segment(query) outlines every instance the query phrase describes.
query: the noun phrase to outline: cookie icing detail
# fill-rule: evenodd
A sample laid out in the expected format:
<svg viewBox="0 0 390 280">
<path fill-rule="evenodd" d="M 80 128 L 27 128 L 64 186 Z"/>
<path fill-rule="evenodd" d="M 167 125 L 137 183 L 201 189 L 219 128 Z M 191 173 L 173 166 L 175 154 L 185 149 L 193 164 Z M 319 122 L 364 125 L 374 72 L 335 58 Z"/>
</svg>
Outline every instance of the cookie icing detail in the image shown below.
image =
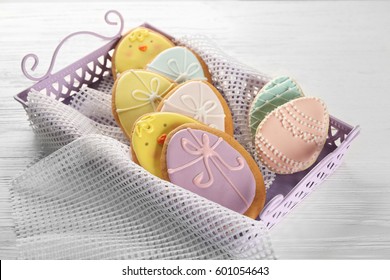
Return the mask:
<svg viewBox="0 0 390 280">
<path fill-rule="evenodd" d="M 297 137 L 307 143 L 315 142 L 316 146 L 322 144 L 323 140 L 321 139 L 321 135 L 323 135 L 326 129 L 323 124 L 309 116 L 306 115 L 293 104 L 289 105 L 291 106 L 287 106 L 281 110 L 275 112 L 275 117 L 280 121 L 283 128 L 287 130 L 291 133 L 293 137 Z M 296 125 L 298 122 L 300 126 Z"/>
<path fill-rule="evenodd" d="M 261 160 L 270 170 L 280 174 L 290 174 L 304 170 L 312 165 L 319 155 L 326 141 L 329 124 L 329 116 L 325 104 L 317 98 L 309 97 L 303 97 L 291 101 L 274 110 L 262 121 L 257 130 L 255 140 L 256 150 Z"/>
<path fill-rule="evenodd" d="M 142 69 L 156 57 L 160 53 L 165 50 L 174 46 L 174 44 L 166 37 L 152 30 L 143 27 L 139 27 L 124 35 L 117 45 L 113 57 L 113 74 L 115 78 L 117 74 L 130 69 Z"/>
<path fill-rule="evenodd" d="M 149 134 L 153 133 L 154 129 L 154 127 L 152 123 L 155 121 L 155 117 L 153 116 L 145 116 L 145 117 L 139 120 L 136 124 L 134 130 L 138 137 L 142 137 L 144 132 L 145 133 Z"/>
<path fill-rule="evenodd" d="M 255 182 L 252 174 L 243 156 L 242 156 L 222 138 L 201 130 L 195 130 L 188 128 L 176 133 L 173 137 L 177 137 L 181 148 L 179 154 L 181 163 L 170 157 L 167 171 L 172 182 L 184 187 L 188 187 L 188 183 L 180 184 L 181 178 L 185 178 L 192 185 L 201 190 L 199 194 L 206 190 L 216 198 L 210 199 L 220 203 L 217 192 L 226 192 L 233 191 L 242 203 L 229 201 L 221 204 L 231 209 L 235 208 L 236 211 L 240 208 L 239 212 L 243 213 L 250 206 L 254 196 Z M 175 148 L 171 146 L 169 153 Z M 190 189 L 197 193 L 196 189 Z M 245 205 L 240 207 L 238 204 Z"/>
<path fill-rule="evenodd" d="M 163 106 L 160 111 L 177 112 L 191 117 L 214 128 L 224 131 L 225 127 L 225 115 L 223 107 L 213 91 L 207 84 L 200 81 L 191 81 L 178 88 L 173 94 L 163 101 Z"/>
<path fill-rule="evenodd" d="M 178 83 L 181 83 L 193 79 L 206 80 L 201 64 L 193 53 L 187 49 L 183 47 L 174 47 L 161 52 L 147 67 L 148 70 L 153 71 L 166 76 Z"/>
<path fill-rule="evenodd" d="M 274 79 L 269 82 L 262 88 L 253 101 L 250 110 L 250 126 L 253 137 L 256 132 L 257 127 L 266 116 L 275 109 L 291 100 L 304 96 L 303 92 L 299 86 L 294 80 L 289 77 L 282 76 Z"/>
<path fill-rule="evenodd" d="M 149 30 L 148 30 L 144 28 L 140 28 L 140 29 L 134 31 L 129 34 L 128 38 L 130 42 L 134 42 L 136 41 L 143 42 L 148 35 L 149 37 Z"/>
<path fill-rule="evenodd" d="M 161 142 L 166 140 L 161 138 L 164 134 L 167 135 L 173 130 L 179 126 L 188 123 L 199 123 L 196 121 L 186 116 L 174 113 L 162 112 L 158 112 L 145 115 L 139 118 L 134 125 L 134 127 L 131 138 L 132 148 L 140 165 L 149 172 L 161 178 L 162 177 L 161 166 L 161 155 L 163 146 Z"/>
<path fill-rule="evenodd" d="M 117 117 L 122 128 L 127 135 L 131 135 L 134 123 L 141 116 L 145 114 L 155 112 L 157 107 L 161 100 L 176 84 L 159 74 L 143 70 L 128 70 L 120 75 L 114 85 L 113 92 L 113 112 Z"/>
<path fill-rule="evenodd" d="M 163 96 L 173 88 L 175 84 L 172 84 L 166 89 L 162 92 L 160 92 L 160 88 L 161 82 L 159 78 L 153 77 L 150 81 L 149 86 L 144 82 L 136 72 L 132 71 L 132 72 L 143 85 L 146 90 L 136 89 L 130 93 L 133 98 L 138 101 L 145 102 L 138 105 L 125 108 L 121 108 L 116 110 L 117 113 L 125 112 L 145 106 L 149 104 L 151 105 L 154 111 L 156 111 L 156 102 L 161 100 Z"/>
</svg>

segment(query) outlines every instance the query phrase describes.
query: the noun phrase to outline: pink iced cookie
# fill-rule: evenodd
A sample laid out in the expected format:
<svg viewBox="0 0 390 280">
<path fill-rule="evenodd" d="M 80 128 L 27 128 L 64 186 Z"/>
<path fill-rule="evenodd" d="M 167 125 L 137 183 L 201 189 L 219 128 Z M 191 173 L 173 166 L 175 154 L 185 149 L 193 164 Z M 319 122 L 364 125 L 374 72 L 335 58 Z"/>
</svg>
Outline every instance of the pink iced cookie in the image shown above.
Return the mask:
<svg viewBox="0 0 390 280">
<path fill-rule="evenodd" d="M 163 154 L 162 165 L 164 177 L 173 183 L 230 209 L 253 218 L 257 217 L 264 204 L 265 196 L 265 190 L 262 176 L 256 164 L 251 157 L 240 144 L 227 134 L 219 130 L 201 125 L 194 125 L 186 124 L 172 131 L 168 136 L 163 149 Z"/>
<path fill-rule="evenodd" d="M 325 105 L 320 99 L 312 97 L 303 97 L 291 101 L 281 106 L 270 113 L 260 124 L 257 129 L 255 138 L 256 150 L 261 160 L 270 170 L 280 174 L 289 174 L 301 171 L 310 167 L 317 159 L 326 141 L 329 124 L 329 115 Z"/>
</svg>

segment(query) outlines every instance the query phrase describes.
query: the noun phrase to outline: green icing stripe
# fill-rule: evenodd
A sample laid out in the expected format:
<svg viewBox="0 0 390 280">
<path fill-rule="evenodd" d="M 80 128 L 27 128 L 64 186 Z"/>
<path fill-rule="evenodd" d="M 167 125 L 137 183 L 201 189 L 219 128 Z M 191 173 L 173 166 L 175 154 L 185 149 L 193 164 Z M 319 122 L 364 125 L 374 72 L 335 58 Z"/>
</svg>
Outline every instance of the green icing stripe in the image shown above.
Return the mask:
<svg viewBox="0 0 390 280">
<path fill-rule="evenodd" d="M 252 135 L 255 136 L 256 131 L 258 126 L 265 117 L 272 111 L 278 107 L 286 103 L 291 100 L 304 96 L 302 91 L 298 84 L 293 81 L 290 77 L 286 77 L 282 76 L 284 77 L 279 77 L 272 80 L 264 86 L 255 98 L 252 104 L 250 114 L 250 127 Z"/>
</svg>

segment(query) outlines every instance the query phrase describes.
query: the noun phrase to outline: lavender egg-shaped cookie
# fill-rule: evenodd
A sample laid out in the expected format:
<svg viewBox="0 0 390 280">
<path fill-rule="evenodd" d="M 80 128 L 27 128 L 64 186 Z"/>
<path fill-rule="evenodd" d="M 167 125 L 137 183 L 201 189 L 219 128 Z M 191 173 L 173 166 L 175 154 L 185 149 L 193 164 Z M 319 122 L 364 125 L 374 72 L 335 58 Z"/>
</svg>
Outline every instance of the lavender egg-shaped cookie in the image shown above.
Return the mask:
<svg viewBox="0 0 390 280">
<path fill-rule="evenodd" d="M 164 144 L 162 161 L 163 177 L 175 184 L 232 210 L 250 217 L 255 218 L 258 216 L 265 202 L 265 188 L 261 172 L 252 158 L 248 153 L 234 138 L 219 130 L 211 128 L 207 126 L 195 124 L 185 124 L 172 131 L 168 136 Z"/>
</svg>

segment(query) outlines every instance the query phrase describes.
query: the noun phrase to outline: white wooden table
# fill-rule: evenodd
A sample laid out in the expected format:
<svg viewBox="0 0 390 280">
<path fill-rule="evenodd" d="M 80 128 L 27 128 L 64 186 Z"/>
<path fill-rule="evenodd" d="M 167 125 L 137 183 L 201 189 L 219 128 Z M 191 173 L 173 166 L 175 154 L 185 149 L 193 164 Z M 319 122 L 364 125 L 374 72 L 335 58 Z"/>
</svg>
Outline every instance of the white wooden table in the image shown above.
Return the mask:
<svg viewBox="0 0 390 280">
<path fill-rule="evenodd" d="M 66 34 L 80 30 L 94 30 L 109 35 L 115 34 L 115 28 L 106 26 L 103 20 L 104 12 L 110 9 L 118 9 L 123 15 L 128 29 L 146 21 L 170 33 L 203 33 L 217 41 L 221 48 L 241 61 L 272 76 L 288 74 L 294 77 L 302 86 L 306 94 L 320 97 L 327 103 L 331 114 L 353 125 L 361 124 L 362 134 L 352 146 L 342 166 L 312 195 L 270 232 L 277 257 L 284 259 L 325 259 L 390 258 L 390 181 L 389 177 L 390 161 L 388 141 L 390 137 L 390 92 L 388 84 L 390 73 L 390 2 L 305 2 L 208 2 L 184 3 L 178 2 L 134 3 L 82 3 L 77 2 L 59 4 L 43 3 L 0 3 L 0 214 L 0 259 L 13 258 L 17 255 L 9 198 L 8 187 L 11 179 L 20 174 L 39 153 L 39 146 L 30 128 L 23 108 L 11 97 L 31 84 L 20 72 L 20 62 L 25 53 L 36 52 L 42 60 L 37 72 L 44 73 L 56 45 Z M 74 52 L 65 50 L 60 54 L 60 65 L 75 59 Z"/>
</svg>

